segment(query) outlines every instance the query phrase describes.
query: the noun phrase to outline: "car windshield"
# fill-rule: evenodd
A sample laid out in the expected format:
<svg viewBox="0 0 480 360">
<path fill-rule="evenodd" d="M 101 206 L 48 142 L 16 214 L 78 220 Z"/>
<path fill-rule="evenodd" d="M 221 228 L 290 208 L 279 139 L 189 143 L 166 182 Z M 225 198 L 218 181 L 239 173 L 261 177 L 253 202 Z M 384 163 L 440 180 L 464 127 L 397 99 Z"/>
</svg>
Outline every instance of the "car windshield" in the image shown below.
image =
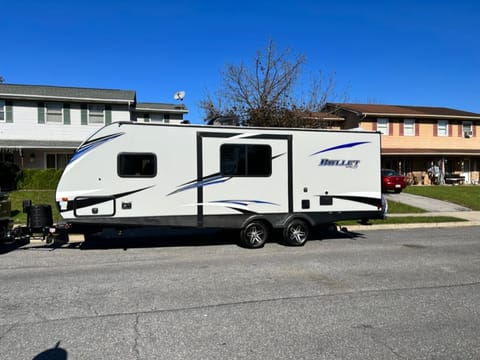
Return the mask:
<svg viewBox="0 0 480 360">
<path fill-rule="evenodd" d="M 382 175 L 385 176 L 396 176 L 398 175 L 396 171 L 392 170 L 388 170 L 388 169 L 386 170 L 382 170 Z"/>
</svg>

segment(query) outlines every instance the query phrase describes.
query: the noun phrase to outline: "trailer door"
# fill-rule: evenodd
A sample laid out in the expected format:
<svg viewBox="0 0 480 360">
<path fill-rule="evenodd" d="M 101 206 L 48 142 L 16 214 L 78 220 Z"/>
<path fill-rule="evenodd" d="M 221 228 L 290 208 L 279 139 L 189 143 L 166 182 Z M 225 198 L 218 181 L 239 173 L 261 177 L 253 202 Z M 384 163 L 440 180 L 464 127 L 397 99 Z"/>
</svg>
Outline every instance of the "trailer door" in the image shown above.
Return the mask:
<svg viewBox="0 0 480 360">
<path fill-rule="evenodd" d="M 198 213 L 200 221 L 205 215 L 265 214 L 284 213 L 292 212 L 292 192 L 291 135 L 215 133 L 204 132 L 198 134 L 197 153 L 198 177 L 203 186 L 198 188 Z"/>
</svg>

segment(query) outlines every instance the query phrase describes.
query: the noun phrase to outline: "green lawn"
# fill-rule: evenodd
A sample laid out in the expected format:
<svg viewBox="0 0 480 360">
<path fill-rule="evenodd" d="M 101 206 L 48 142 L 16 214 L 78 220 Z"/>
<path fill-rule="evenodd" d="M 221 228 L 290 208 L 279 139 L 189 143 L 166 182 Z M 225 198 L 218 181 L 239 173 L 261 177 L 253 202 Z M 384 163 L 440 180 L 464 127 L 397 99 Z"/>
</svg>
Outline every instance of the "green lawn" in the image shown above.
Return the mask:
<svg viewBox="0 0 480 360">
<path fill-rule="evenodd" d="M 437 186 L 434 185 L 430 186 L 408 186 L 404 191 L 407 193 L 424 196 L 447 201 L 475 210 L 480 210 L 480 186 L 472 185 L 458 185 L 460 186 L 443 185 Z"/>
<path fill-rule="evenodd" d="M 391 214 L 413 213 L 422 213 L 426 212 L 425 210 L 418 208 L 402 203 L 394 201 L 389 200 L 388 203 L 388 213 Z"/>
<path fill-rule="evenodd" d="M 32 204 L 49 204 L 52 206 L 53 214 L 53 221 L 56 222 L 61 219 L 55 203 L 55 190 L 17 190 L 9 193 L 12 204 L 12 215 L 13 219 L 16 224 L 26 224 L 27 219 L 22 210 L 23 208 L 22 204 L 24 200 L 32 200 Z"/>
</svg>

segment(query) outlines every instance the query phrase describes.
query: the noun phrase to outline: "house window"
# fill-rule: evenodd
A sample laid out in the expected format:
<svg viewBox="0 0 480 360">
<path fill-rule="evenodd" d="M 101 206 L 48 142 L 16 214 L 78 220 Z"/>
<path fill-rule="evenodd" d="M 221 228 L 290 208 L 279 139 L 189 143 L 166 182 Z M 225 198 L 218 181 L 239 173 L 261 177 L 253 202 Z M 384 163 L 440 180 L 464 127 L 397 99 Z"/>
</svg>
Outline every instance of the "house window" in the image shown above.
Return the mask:
<svg viewBox="0 0 480 360">
<path fill-rule="evenodd" d="M 223 144 L 220 149 L 220 168 L 222 176 L 244 176 L 267 177 L 271 175 L 272 164 L 271 147 L 267 145 L 241 144 Z"/>
<path fill-rule="evenodd" d="M 465 138 L 469 138 L 473 136 L 473 133 L 472 122 L 463 122 L 462 125 L 463 131 L 463 135 Z"/>
<path fill-rule="evenodd" d="M 118 176 L 123 177 L 146 177 L 148 178 L 155 177 L 157 172 L 156 159 L 156 155 L 151 153 L 120 153 L 117 158 L 117 170 Z"/>
<path fill-rule="evenodd" d="M 404 122 L 404 136 L 415 136 L 415 121 L 412 119 L 405 119 Z"/>
<path fill-rule="evenodd" d="M 438 120 L 437 127 L 437 136 L 448 136 L 448 121 L 446 120 Z"/>
<path fill-rule="evenodd" d="M 59 154 L 47 154 L 46 157 L 46 168 L 60 169 L 64 169 L 68 163 L 70 159 L 71 155 L 69 154 L 61 153 L 57 153 Z"/>
<path fill-rule="evenodd" d="M 46 106 L 47 119 L 47 123 L 62 123 L 63 121 L 62 108 L 63 110 L 63 104 L 59 103 L 47 103 Z"/>
<path fill-rule="evenodd" d="M 153 113 L 149 115 L 152 122 L 169 123 L 170 119 L 170 118 L 169 114 Z"/>
<path fill-rule="evenodd" d="M 386 118 L 378 118 L 377 121 L 377 131 L 385 135 L 389 135 L 389 120 Z"/>
<path fill-rule="evenodd" d="M 1 100 L 0 101 L 0 122 L 4 122 L 5 120 L 5 101 Z"/>
<path fill-rule="evenodd" d="M 102 105 L 89 105 L 89 116 L 88 120 L 89 124 L 104 124 L 104 113 L 105 107 Z"/>
</svg>

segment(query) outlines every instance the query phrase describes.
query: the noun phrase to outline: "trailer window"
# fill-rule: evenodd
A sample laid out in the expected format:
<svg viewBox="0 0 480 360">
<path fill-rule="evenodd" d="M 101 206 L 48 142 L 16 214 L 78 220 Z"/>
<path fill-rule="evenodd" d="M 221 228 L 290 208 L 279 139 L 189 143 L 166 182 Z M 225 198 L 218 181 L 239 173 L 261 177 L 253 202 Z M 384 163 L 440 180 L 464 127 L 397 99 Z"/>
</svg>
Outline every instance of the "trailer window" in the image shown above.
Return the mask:
<svg viewBox="0 0 480 360">
<path fill-rule="evenodd" d="M 156 162 L 156 158 L 155 154 L 147 153 L 122 153 L 118 155 L 117 162 L 117 172 L 120 177 L 155 177 L 157 171 Z"/>
<path fill-rule="evenodd" d="M 221 174 L 224 176 L 252 176 L 267 177 L 271 175 L 271 164 L 272 160 L 271 151 L 271 147 L 267 145 L 237 144 L 223 144 L 220 149 L 220 162 Z"/>
</svg>

